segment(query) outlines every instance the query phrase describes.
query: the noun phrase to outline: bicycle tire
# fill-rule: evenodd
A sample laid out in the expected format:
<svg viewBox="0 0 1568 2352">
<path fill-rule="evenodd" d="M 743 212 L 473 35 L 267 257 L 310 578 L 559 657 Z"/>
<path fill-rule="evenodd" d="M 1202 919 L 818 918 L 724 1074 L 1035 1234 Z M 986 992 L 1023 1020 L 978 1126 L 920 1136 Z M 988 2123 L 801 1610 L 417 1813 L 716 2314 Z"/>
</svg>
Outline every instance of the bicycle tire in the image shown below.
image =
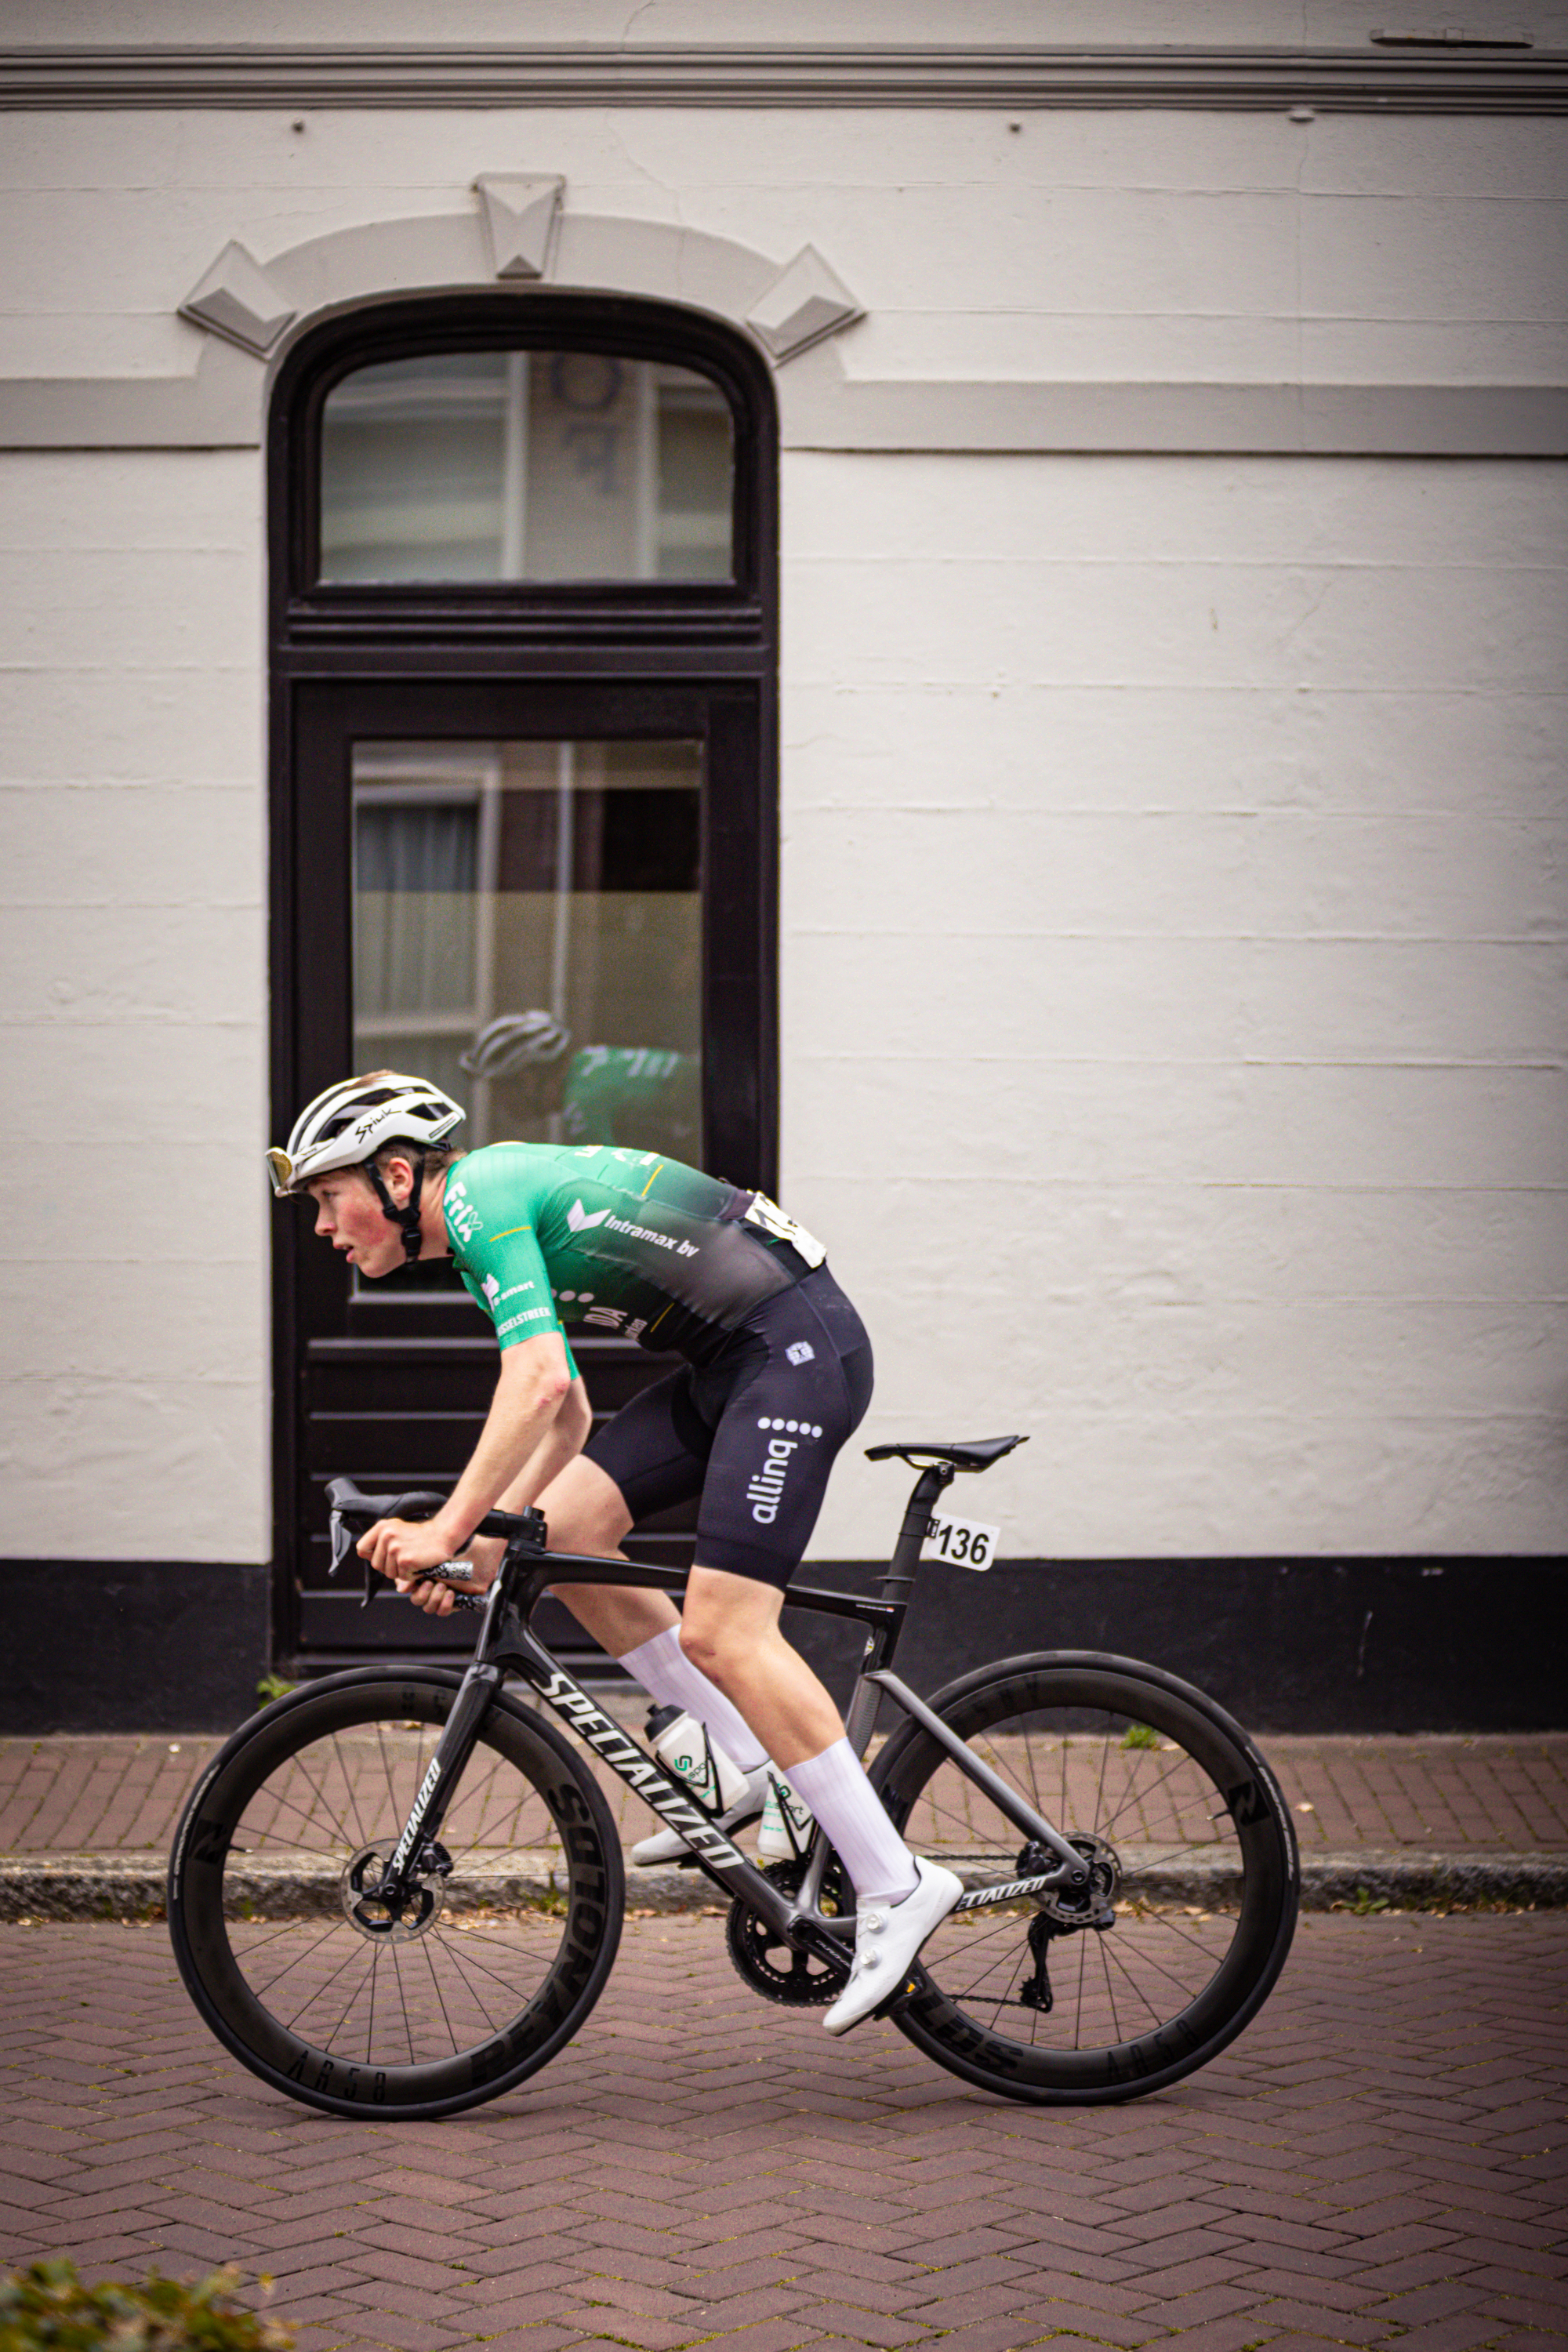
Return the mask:
<svg viewBox="0 0 1568 2352">
<path fill-rule="evenodd" d="M 426 1916 L 391 1937 L 355 1920 L 358 1893 L 396 1843 L 461 1679 L 442 1668 L 374 1668 L 332 1675 L 281 1698 L 240 1727 L 210 1765 L 189 1800 L 177 1831 L 169 1867 L 168 1918 L 179 1970 L 198 2011 L 229 2053 L 272 2087 L 331 2115 L 403 2120 L 452 2115 L 503 2094 L 544 2064 L 580 2028 L 600 1994 L 617 1948 L 625 1906 L 620 1843 L 595 1781 L 552 1727 L 502 1691 L 497 1694 L 440 1830 L 441 1856 L 421 1882 Z"/>
<path fill-rule="evenodd" d="M 1158 2092 L 1204 2065 L 1244 2031 L 1280 1974 L 1294 1931 L 1300 1882 L 1293 1824 L 1270 1769 L 1247 1733 L 1202 1693 L 1163 1671 L 1108 1654 L 1058 1652 L 1013 1658 L 960 1678 L 929 1702 L 941 1718 L 1066 1835 L 1103 1842 L 1092 1849 L 1114 1906 L 1113 1925 L 1061 1927 L 1030 1903 L 950 1916 L 922 1948 L 914 1993 L 890 2018 L 932 2060 L 968 2081 L 1011 2098 L 1040 2105 L 1101 2105 Z M 1021 1835 L 925 1730 L 907 1719 L 879 1754 L 871 1776 L 889 1814 L 917 1849 L 948 1861 L 972 1886 L 1027 1874 Z"/>
</svg>

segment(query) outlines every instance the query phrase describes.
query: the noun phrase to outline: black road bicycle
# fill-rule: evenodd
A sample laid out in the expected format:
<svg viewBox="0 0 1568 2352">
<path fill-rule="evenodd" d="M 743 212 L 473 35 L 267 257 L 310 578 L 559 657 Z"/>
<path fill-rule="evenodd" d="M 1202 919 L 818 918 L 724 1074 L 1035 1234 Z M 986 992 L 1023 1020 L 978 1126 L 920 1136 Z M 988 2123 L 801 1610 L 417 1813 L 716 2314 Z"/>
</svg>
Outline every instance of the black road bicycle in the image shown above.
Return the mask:
<svg viewBox="0 0 1568 2352">
<path fill-rule="evenodd" d="M 550 1552 L 541 1514 L 493 1512 L 479 1532 L 507 1538 L 502 1569 L 487 1594 L 474 1661 L 463 1675 L 434 1664 L 375 1666 L 332 1675 L 279 1698 L 237 1730 L 201 1777 L 178 1827 L 169 1873 L 168 1919 L 181 1974 L 203 2017 L 233 2055 L 276 2089 L 333 2115 L 404 2119 L 445 2116 L 506 2092 L 546 2063 L 582 2027 L 605 1985 L 619 1940 L 626 1895 L 620 1844 L 600 1786 L 549 1713 L 682 1835 L 695 1864 L 731 1899 L 726 1939 L 735 1968 L 761 1995 L 785 2004 L 826 2004 L 846 1979 L 854 1928 L 852 1892 L 820 1831 L 797 1858 L 760 1869 L 541 1644 L 528 1621 L 553 1580 L 680 1588 L 681 1572 Z M 1253 2018 L 1280 1972 L 1295 1927 L 1300 1875 L 1292 1824 L 1270 1769 L 1243 1729 L 1199 1691 L 1155 1667 L 1111 1655 L 1061 1651 L 1018 1656 L 968 1673 L 923 1702 L 890 1668 L 934 1505 L 957 1471 L 981 1472 L 1021 1441 L 1006 1437 L 968 1444 L 876 1446 L 870 1458 L 904 1457 L 919 1473 L 879 1598 L 792 1587 L 791 1605 L 860 1621 L 868 1631 L 847 1736 L 866 1754 L 883 1700 L 899 1718 L 868 1768 L 889 1814 L 913 1844 L 959 1871 L 967 1890 L 880 2013 L 937 2063 L 984 2090 L 1042 2105 L 1120 2101 L 1171 2085 L 1223 2050 Z M 429 1516 L 443 1496 L 366 1496 L 343 1479 L 330 1486 L 335 1562 L 378 1517 Z"/>
</svg>

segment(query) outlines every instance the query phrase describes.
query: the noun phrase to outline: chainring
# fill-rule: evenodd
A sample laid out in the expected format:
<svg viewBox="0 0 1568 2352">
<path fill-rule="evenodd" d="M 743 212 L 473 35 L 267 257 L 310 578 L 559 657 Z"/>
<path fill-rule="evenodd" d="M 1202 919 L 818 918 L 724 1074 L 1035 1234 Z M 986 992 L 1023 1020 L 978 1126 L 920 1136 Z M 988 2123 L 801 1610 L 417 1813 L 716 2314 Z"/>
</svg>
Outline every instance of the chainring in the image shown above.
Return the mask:
<svg viewBox="0 0 1568 2352">
<path fill-rule="evenodd" d="M 786 2006 L 824 2006 L 837 1997 L 847 1977 L 851 1954 L 847 1942 L 843 1967 L 835 1967 L 812 1954 L 793 1948 L 739 1898 L 730 1906 L 725 1940 L 731 1960 L 741 1977 L 763 1998 Z M 845 1882 L 837 1858 L 830 1861 L 822 1889 L 821 1908 L 831 1916 L 845 1908 Z M 792 1860 L 765 1866 L 763 1875 L 787 1894 L 797 1892 L 805 1874 L 805 1861 Z"/>
</svg>

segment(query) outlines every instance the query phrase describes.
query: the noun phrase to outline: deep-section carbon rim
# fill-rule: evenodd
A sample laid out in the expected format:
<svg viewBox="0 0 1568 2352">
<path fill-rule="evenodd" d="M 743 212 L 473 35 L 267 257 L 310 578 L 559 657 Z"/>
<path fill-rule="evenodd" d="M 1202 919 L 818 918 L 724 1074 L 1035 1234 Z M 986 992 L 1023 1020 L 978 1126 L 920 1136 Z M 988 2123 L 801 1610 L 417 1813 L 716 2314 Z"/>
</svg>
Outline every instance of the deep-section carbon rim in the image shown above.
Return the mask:
<svg viewBox="0 0 1568 2352">
<path fill-rule="evenodd" d="M 499 2095 L 541 2066 L 578 2030 L 598 1997 L 616 1949 L 625 1900 L 619 1843 L 595 1781 L 550 1726 L 504 1697 L 492 1706 L 416 1895 L 393 1930 L 360 1893 L 398 1839 L 456 1694 L 456 1677 L 416 1669 L 338 1675 L 275 1704 L 235 1735 L 195 1790 L 177 1834 L 170 1873 L 170 1928 L 183 1978 L 206 2021 L 234 2055 L 278 2089 L 331 2113 L 392 2118 L 452 2113 Z"/>
<path fill-rule="evenodd" d="M 1174 2082 L 1215 2056 L 1253 2016 L 1285 1962 L 1296 1918 L 1300 1877 L 1290 1820 L 1267 1764 L 1239 1727 L 1198 1692 L 1157 1670 L 1118 1659 L 1064 1654 L 1010 1661 L 963 1678 L 931 1703 L 975 1753 L 1093 1856 L 1114 1906 L 1114 1925 L 1064 1928 L 1030 1905 L 973 1910 L 948 1919 L 922 1949 L 921 1990 L 892 2017 L 907 2036 L 942 2065 L 1005 2095 L 1041 2104 L 1092 2104 L 1136 2096 Z M 890 1814 L 917 1850 L 942 1857 L 974 1888 L 1033 1867 L 1018 1832 L 918 1726 L 905 1724 L 879 1756 L 872 1775 Z"/>
</svg>

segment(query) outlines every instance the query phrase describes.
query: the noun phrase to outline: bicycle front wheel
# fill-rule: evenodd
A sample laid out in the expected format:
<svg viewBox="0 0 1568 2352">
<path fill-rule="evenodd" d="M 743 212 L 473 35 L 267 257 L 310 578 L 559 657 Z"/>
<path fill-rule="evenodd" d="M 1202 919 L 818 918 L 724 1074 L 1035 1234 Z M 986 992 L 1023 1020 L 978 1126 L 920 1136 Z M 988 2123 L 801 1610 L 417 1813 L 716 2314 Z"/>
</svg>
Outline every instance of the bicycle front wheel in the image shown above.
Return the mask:
<svg viewBox="0 0 1568 2352">
<path fill-rule="evenodd" d="M 176 1834 L 168 1883 L 170 1931 L 184 1983 L 207 2023 L 235 2056 L 269 2084 L 321 2110 L 356 2117 L 428 2118 L 462 2110 L 503 2093 L 547 2062 L 581 2026 L 602 1990 L 618 1942 L 625 1897 L 619 1843 L 596 1784 L 552 1727 L 503 1694 L 492 1705 L 433 1847 L 423 1858 L 415 1900 L 395 1922 L 364 1899 L 396 1845 L 457 1693 L 458 1677 L 437 1669 L 363 1670 L 331 1677 L 276 1702 L 234 1735 L 195 1790 Z"/>
<path fill-rule="evenodd" d="M 1200 1692 L 1155 1668 L 1097 1654 L 1058 1653 L 1013 1659 L 962 1678 L 930 1702 L 942 1721 L 1089 1859 L 1097 1891 L 1081 1926 L 1058 1908 L 1027 1902 L 957 1913 L 945 1921 L 921 1952 L 918 1990 L 891 2021 L 941 2065 L 985 2088 L 1033 2104 L 1093 2104 L 1136 2097 L 1174 2083 L 1217 2054 L 1251 2020 L 1283 1967 L 1297 1917 L 1299 1869 L 1291 1820 L 1268 1767 L 1241 1727 Z M 871 1773 L 888 1811 L 916 1849 L 954 1867 L 973 1889 L 1050 1865 L 926 1731 L 907 1721 L 883 1748 Z"/>
</svg>

